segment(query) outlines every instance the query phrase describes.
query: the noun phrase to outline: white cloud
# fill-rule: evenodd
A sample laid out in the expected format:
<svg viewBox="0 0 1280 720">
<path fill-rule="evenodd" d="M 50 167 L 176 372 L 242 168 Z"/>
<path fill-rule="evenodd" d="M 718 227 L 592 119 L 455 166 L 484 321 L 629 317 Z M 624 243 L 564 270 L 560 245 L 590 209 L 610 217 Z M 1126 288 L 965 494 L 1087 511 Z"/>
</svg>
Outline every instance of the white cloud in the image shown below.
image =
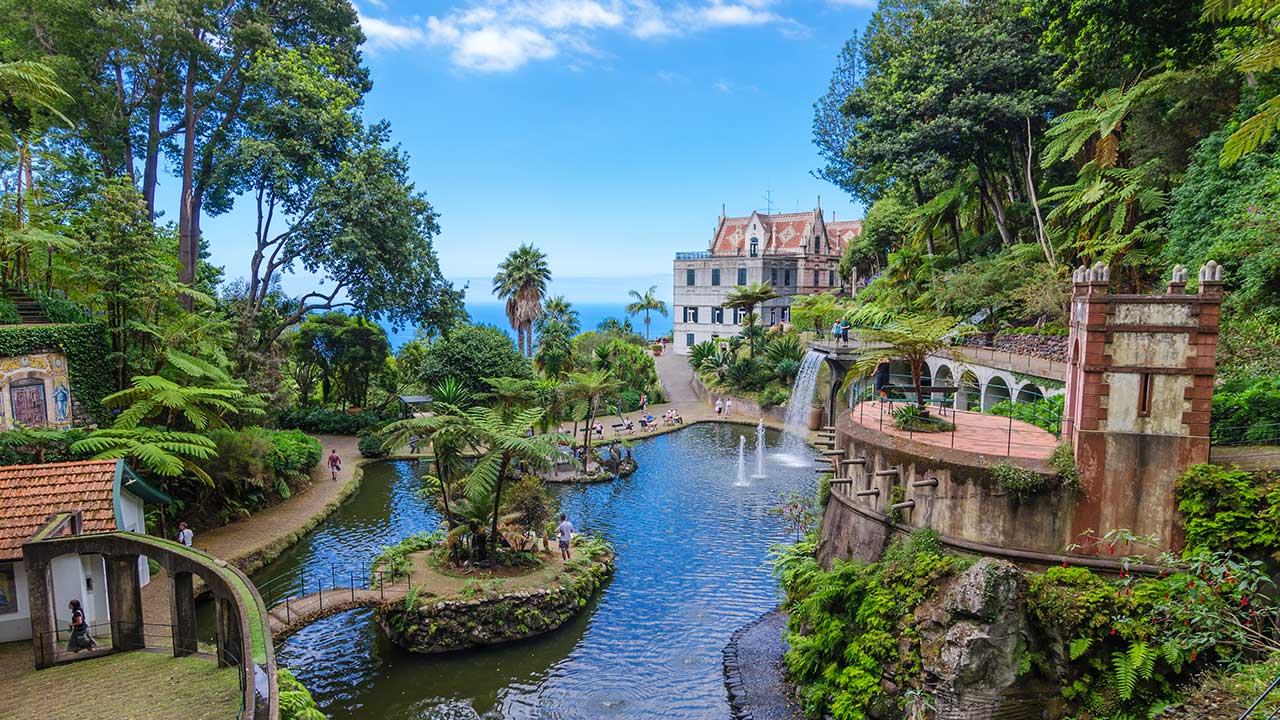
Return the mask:
<svg viewBox="0 0 1280 720">
<path fill-rule="evenodd" d="M 716 91 L 725 94 L 732 92 L 732 87 L 726 80 L 719 80 L 712 84 L 712 88 Z"/>
<path fill-rule="evenodd" d="M 422 43 L 425 39 L 425 35 L 419 27 L 408 25 L 400 25 L 359 14 L 359 23 L 367 39 L 367 45 L 372 49 L 396 49 L 408 47 Z"/>
<path fill-rule="evenodd" d="M 624 32 L 642 40 L 685 35 L 717 28 L 776 25 L 790 38 L 801 25 L 770 10 L 776 0 L 675 0 L 676 4 L 663 5 L 655 0 L 466 0 L 471 3 L 410 24 L 401 24 L 360 14 L 361 23 L 372 49 L 401 49 L 423 44 L 448 49 L 452 63 L 459 67 L 482 72 L 512 71 L 529 63 L 562 55 L 572 58 L 601 56 L 591 39 L 607 31 Z M 839 2 L 859 2 L 863 0 L 832 0 Z M 376 4 L 384 0 L 366 0 Z"/>
</svg>

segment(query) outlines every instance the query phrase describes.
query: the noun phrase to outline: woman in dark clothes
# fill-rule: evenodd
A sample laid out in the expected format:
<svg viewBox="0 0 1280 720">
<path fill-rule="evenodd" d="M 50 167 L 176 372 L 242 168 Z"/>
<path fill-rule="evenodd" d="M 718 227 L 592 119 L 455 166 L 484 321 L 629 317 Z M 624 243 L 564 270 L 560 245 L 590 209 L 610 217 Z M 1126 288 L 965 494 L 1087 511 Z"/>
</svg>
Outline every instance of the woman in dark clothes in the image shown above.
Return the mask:
<svg viewBox="0 0 1280 720">
<path fill-rule="evenodd" d="M 73 598 L 68 605 L 72 613 L 70 628 L 70 638 L 68 644 L 68 651 L 77 652 L 84 650 L 97 650 L 97 644 L 90 634 L 89 629 L 80 601 Z"/>
</svg>

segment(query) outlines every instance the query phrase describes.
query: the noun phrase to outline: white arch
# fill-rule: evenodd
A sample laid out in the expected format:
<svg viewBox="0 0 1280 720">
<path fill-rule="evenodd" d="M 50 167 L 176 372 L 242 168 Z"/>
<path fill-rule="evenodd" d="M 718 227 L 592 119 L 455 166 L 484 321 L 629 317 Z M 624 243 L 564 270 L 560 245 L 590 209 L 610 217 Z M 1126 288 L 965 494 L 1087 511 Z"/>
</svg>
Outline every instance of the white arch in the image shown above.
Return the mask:
<svg viewBox="0 0 1280 720">
<path fill-rule="evenodd" d="M 1034 383 L 1030 382 L 1026 382 L 1018 390 L 1016 394 L 1016 401 L 1019 403 L 1029 403 L 1044 398 L 1045 394 L 1041 388 Z"/>
<path fill-rule="evenodd" d="M 997 375 L 990 378 L 988 382 L 983 386 L 981 398 L 981 410 L 985 412 L 989 410 L 998 403 L 1010 399 L 1011 395 L 1009 385 L 1001 376 Z"/>
</svg>

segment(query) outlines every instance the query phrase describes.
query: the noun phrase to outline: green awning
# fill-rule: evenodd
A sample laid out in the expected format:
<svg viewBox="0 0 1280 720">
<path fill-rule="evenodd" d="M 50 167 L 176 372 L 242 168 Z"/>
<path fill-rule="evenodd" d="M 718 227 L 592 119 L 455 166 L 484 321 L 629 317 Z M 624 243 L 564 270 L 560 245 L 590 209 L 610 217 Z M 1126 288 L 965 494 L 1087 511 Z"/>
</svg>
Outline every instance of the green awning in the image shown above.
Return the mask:
<svg viewBox="0 0 1280 720">
<path fill-rule="evenodd" d="M 122 459 L 118 467 L 118 485 L 121 489 L 126 490 L 146 503 L 171 504 L 172 500 L 168 495 L 148 484 L 134 473 Z"/>
</svg>

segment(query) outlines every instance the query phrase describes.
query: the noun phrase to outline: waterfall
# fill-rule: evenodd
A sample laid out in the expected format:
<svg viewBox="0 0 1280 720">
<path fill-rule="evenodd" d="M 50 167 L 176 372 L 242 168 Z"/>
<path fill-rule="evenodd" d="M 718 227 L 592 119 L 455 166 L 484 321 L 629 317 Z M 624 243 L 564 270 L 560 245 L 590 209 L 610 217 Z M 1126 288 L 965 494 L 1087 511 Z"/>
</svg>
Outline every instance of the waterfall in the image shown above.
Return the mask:
<svg viewBox="0 0 1280 720">
<path fill-rule="evenodd" d="M 738 451 L 737 481 L 735 482 L 735 486 L 744 487 L 749 485 L 746 479 L 745 462 L 745 448 L 746 440 L 745 435 L 740 435 L 740 441 Z"/>
<path fill-rule="evenodd" d="M 764 472 L 764 445 L 765 431 L 763 419 L 762 417 L 757 425 L 756 436 L 756 456 L 757 466 L 755 475 L 752 477 L 755 479 L 764 479 L 766 476 Z"/>
<path fill-rule="evenodd" d="M 808 433 L 808 416 L 815 390 L 818 374 L 825 356 L 810 349 L 804 357 L 799 368 L 786 409 L 784 424 L 784 437 L 780 454 L 788 464 L 806 465 L 811 462 L 805 443 Z"/>
</svg>

